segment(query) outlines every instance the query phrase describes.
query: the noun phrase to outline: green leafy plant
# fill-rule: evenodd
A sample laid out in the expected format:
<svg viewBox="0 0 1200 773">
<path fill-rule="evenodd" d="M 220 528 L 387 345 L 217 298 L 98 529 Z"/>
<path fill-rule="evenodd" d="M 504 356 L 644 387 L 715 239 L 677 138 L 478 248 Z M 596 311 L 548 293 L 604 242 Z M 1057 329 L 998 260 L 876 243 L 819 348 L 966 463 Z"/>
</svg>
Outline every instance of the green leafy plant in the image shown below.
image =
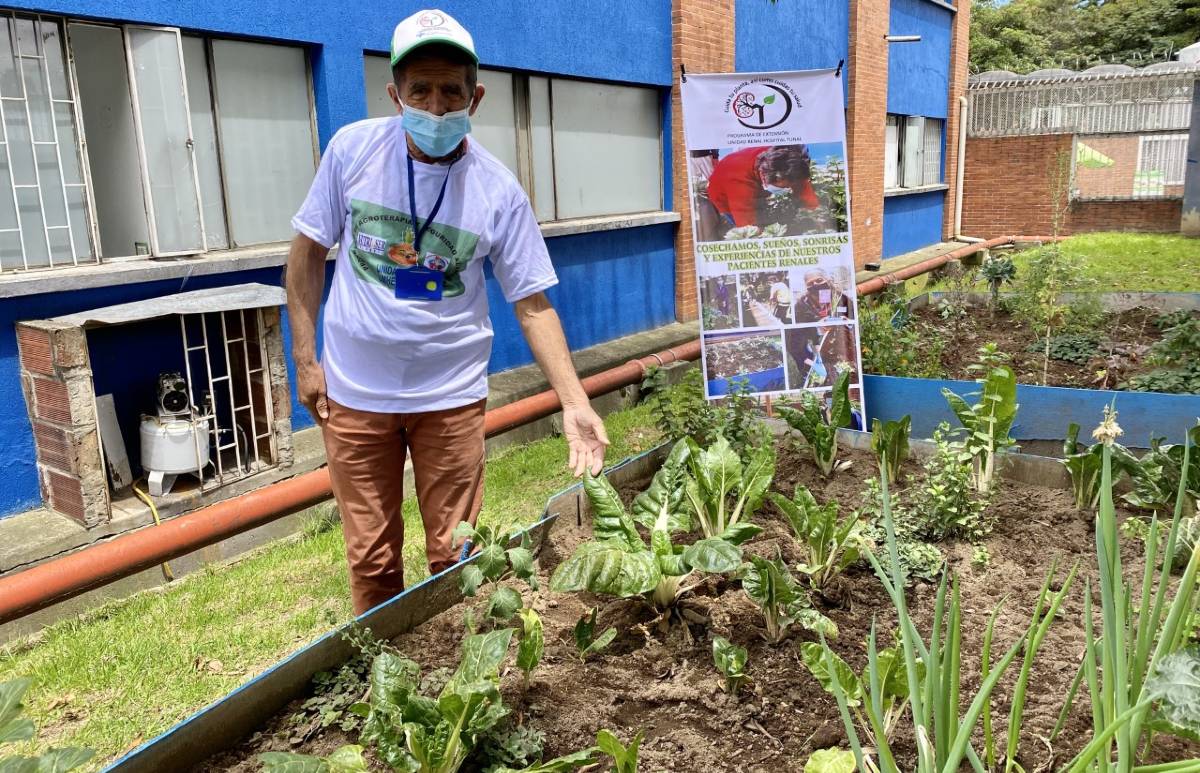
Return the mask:
<svg viewBox="0 0 1200 773">
<path fill-rule="evenodd" d="M 1097 506 L 1100 496 L 1102 472 L 1103 446 L 1100 442 L 1084 449 L 1078 442 L 1079 425 L 1073 422 L 1068 425 L 1067 437 L 1064 443 L 1064 457 L 1062 462 L 1070 475 L 1076 508 L 1080 510 L 1093 509 Z M 1114 466 L 1114 475 L 1133 472 L 1138 466 L 1138 460 L 1121 445 L 1114 445 L 1112 451 Z"/>
<path fill-rule="evenodd" d="M 990 302 L 993 314 L 999 305 L 999 294 L 1003 285 L 1012 283 L 1017 275 L 1017 267 L 1011 258 L 1005 255 L 991 256 L 984 261 L 979 271 L 980 278 L 987 282 L 990 292 Z"/>
<path fill-rule="evenodd" d="M 23 716 L 25 708 L 22 701 L 33 681 L 28 678 L 18 678 L 0 683 L 0 745 L 30 740 L 34 737 L 36 728 L 32 720 Z M 55 748 L 34 757 L 8 755 L 0 756 L 0 770 L 4 773 L 63 773 L 78 768 L 88 762 L 93 756 L 92 750 L 79 748 Z"/>
<path fill-rule="evenodd" d="M 770 494 L 771 499 L 788 520 L 797 539 L 806 551 L 805 560 L 796 569 L 807 575 L 813 588 L 819 590 L 823 588 L 847 567 L 859 560 L 862 527 L 855 514 L 839 520 L 839 507 L 835 500 L 821 506 L 806 487 L 798 485 L 791 500 L 775 493 Z"/>
<path fill-rule="evenodd" d="M 765 638 L 773 644 L 777 644 L 787 636 L 790 626 L 797 623 L 803 628 L 836 637 L 837 627 L 832 621 L 813 608 L 806 592 L 794 579 L 780 559 L 770 560 L 757 556 L 752 556 L 742 572 L 742 585 L 746 595 L 761 609 L 766 627 Z"/>
<path fill-rule="evenodd" d="M 267 752 L 259 755 L 259 760 L 265 773 L 367 773 L 370 769 L 366 760 L 363 756 L 363 747 L 358 745 L 345 745 L 323 758 L 284 752 Z"/>
<path fill-rule="evenodd" d="M 1177 540 L 1172 558 L 1172 571 L 1184 571 L 1192 553 L 1200 542 L 1200 513 L 1181 519 Z"/>
<path fill-rule="evenodd" d="M 681 451 L 680 458 L 686 458 L 690 474 L 682 490 L 687 503 L 706 538 L 726 538 L 738 545 L 761 530 L 744 522 L 759 509 L 775 473 L 776 459 L 773 444 L 764 443 L 751 452 L 747 462 L 743 463 L 730 445 L 722 436 L 709 449 L 701 449 L 688 439 L 686 452 Z M 639 512 L 654 513 L 664 507 L 675 509 L 677 505 L 669 499 L 677 493 L 672 475 L 670 486 L 653 486 L 635 500 L 634 507 L 635 519 Z M 648 516 L 640 520 L 645 524 L 651 523 Z"/>
<path fill-rule="evenodd" d="M 515 547 L 507 547 L 517 540 L 516 531 L 502 532 L 489 526 L 476 527 L 464 520 L 454 529 L 455 540 L 469 540 L 479 553 L 459 572 L 458 583 L 464 596 L 474 597 L 485 584 L 496 585 L 510 578 L 520 579 L 535 591 L 538 586 L 533 554 L 528 533 L 521 533 L 519 544 Z M 485 606 L 485 618 L 494 625 L 510 622 L 524 605 L 520 592 L 511 586 L 498 586 L 491 594 Z M 475 627 L 474 619 L 468 611 L 467 628 L 473 631 Z"/>
<path fill-rule="evenodd" d="M 899 558 L 906 578 L 911 581 L 917 579 L 934 582 L 941 573 L 945 562 L 941 549 L 920 537 L 920 520 L 909 513 L 907 508 L 902 508 L 899 501 L 892 499 L 891 510 L 895 527 Z M 883 521 L 882 490 L 879 478 L 871 478 L 866 481 L 861 516 L 867 519 L 863 529 L 863 536 L 871 547 L 886 544 L 886 529 Z M 890 572 L 889 555 L 885 553 L 877 557 Z"/>
<path fill-rule="evenodd" d="M 1069 332 L 1052 336 L 1048 340 L 1035 342 L 1028 347 L 1027 351 L 1034 352 L 1042 352 L 1047 355 L 1049 359 L 1067 362 L 1079 365 L 1085 365 L 1096 356 L 1099 348 L 1099 338 L 1093 333 L 1085 333 Z"/>
<path fill-rule="evenodd" d="M 628 746 L 624 745 L 614 734 L 607 730 L 600 730 L 597 735 L 597 745 L 600 750 L 612 758 L 615 773 L 637 773 L 639 747 L 645 735 L 641 730 L 637 733 Z"/>
<path fill-rule="evenodd" d="M 799 408 L 779 407 L 777 411 L 791 427 L 799 431 L 811 449 L 815 463 L 826 477 L 831 475 L 835 468 L 837 452 L 837 432 L 839 428 L 850 427 L 852 420 L 849 387 L 850 371 L 843 371 L 837 378 L 832 390 L 830 411 L 827 416 L 821 399 L 810 391 L 802 394 Z"/>
<path fill-rule="evenodd" d="M 937 541 L 953 537 L 962 537 L 978 541 L 990 534 L 995 520 L 987 516 L 987 499 L 976 490 L 977 480 L 964 462 L 964 454 L 960 446 L 947 440 L 948 427 L 943 423 L 934 433 L 935 450 L 924 463 L 925 481 L 917 491 L 913 505 L 899 512 L 898 517 L 903 523 L 903 533 Z"/>
<path fill-rule="evenodd" d="M 907 706 L 908 686 L 902 653 L 897 645 L 878 651 L 872 672 L 870 663 L 859 676 L 836 652 L 826 656 L 826 646 L 816 642 L 805 642 L 800 645 L 802 659 L 806 667 L 828 693 L 835 694 L 835 688 L 841 690 L 859 731 L 865 736 L 872 747 L 880 745 L 875 734 L 877 729 L 870 721 L 863 703 L 869 693 L 878 700 L 877 715 L 880 719 L 878 730 L 883 733 L 884 741 L 890 739 L 898 722 Z M 838 688 L 833 685 L 834 679 L 839 683 Z M 872 678 L 876 679 L 876 684 L 872 685 Z"/>
<path fill-rule="evenodd" d="M 1114 451 L 1114 477 L 1123 469 L 1130 474 L 1132 490 L 1124 495 L 1124 499 L 1133 506 L 1149 510 L 1167 510 L 1176 499 L 1178 491 L 1182 488 L 1186 510 L 1193 511 L 1200 496 L 1200 457 L 1186 454 L 1186 444 L 1200 444 L 1200 427 L 1192 427 L 1187 434 L 1187 441 L 1184 445 L 1164 443 L 1162 438 L 1151 438 L 1151 449 L 1131 467 L 1123 467 L 1129 463 L 1123 459 L 1119 451 Z"/>
<path fill-rule="evenodd" d="M 973 545 L 971 563 L 973 567 L 980 570 L 985 569 L 990 565 L 991 559 L 990 552 L 986 545 L 982 544 Z"/>
<path fill-rule="evenodd" d="M 852 751 L 835 748 L 828 748 L 815 751 L 810 756 L 804 767 L 804 773 L 853 773 L 856 769 L 856 761 Z"/>
<path fill-rule="evenodd" d="M 941 392 L 961 424 L 962 459 L 973 464 L 973 480 L 976 490 L 982 493 L 989 492 L 995 477 L 997 456 L 1015 444 L 1009 435 L 1019 407 L 1016 401 L 1016 377 L 1008 365 L 991 368 L 983 382 L 981 390 L 975 393 L 980 398 L 973 404 L 968 404 L 963 398 L 944 387 Z"/>
<path fill-rule="evenodd" d="M 724 689 L 731 695 L 736 695 L 743 684 L 748 678 L 745 672 L 748 656 L 746 648 L 735 645 L 723 637 L 717 636 L 713 638 L 712 649 L 714 663 L 717 669 L 725 678 Z"/>
<path fill-rule="evenodd" d="M 1164 656 L 1152 677 L 1148 680 L 1145 688 L 1148 698 L 1156 702 L 1148 725 L 1152 729 L 1168 733 L 1200 742 L 1200 647 L 1187 647 Z"/>
<path fill-rule="evenodd" d="M 587 658 L 604 650 L 616 638 L 617 632 L 615 627 L 609 627 L 598 636 L 595 636 L 597 609 L 593 607 L 577 621 L 573 631 L 577 654 L 581 662 L 586 662 Z"/>
<path fill-rule="evenodd" d="M 523 675 L 523 684 L 526 689 L 529 683 L 531 674 L 541 661 L 544 651 L 544 635 L 543 624 L 538 614 L 531 608 L 520 609 L 519 614 L 521 622 L 516 662 Z"/>
<path fill-rule="evenodd" d="M 682 493 L 691 443 L 685 440 L 677 442 L 645 493 L 634 501 L 634 516 L 626 512 L 618 494 L 605 477 L 597 478 L 585 473 L 584 488 L 593 508 L 593 540 L 580 545 L 570 557 L 556 568 L 549 587 L 558 592 L 587 591 L 624 598 L 646 595 L 660 611 L 672 608 L 679 596 L 689 590 L 683 583 L 693 572 L 722 573 L 735 571 L 741 563 L 739 544 L 756 533 L 755 528 L 732 528 L 724 536 L 701 539 L 688 546 L 675 546 L 671 535 L 691 529 L 691 518 Z M 637 530 L 636 522 L 641 522 L 650 531 L 650 544 L 646 543 Z"/>
<path fill-rule="evenodd" d="M 1017 315 L 1037 330 L 1046 332 L 1042 337 L 1044 348 L 1043 385 L 1048 378 L 1049 345 L 1054 329 L 1083 330 L 1095 329 L 1102 315 L 1098 302 L 1091 296 L 1081 294 L 1094 290 L 1095 282 L 1087 277 L 1084 256 L 1062 251 L 1057 245 L 1048 245 L 1030 252 L 1030 257 L 1021 278 L 1016 284 L 1017 292 L 1014 305 Z M 1069 303 L 1065 299 L 1070 292 L 1076 295 Z"/>
<path fill-rule="evenodd" d="M 893 302 L 886 302 L 870 305 L 864 303 L 859 307 L 861 352 L 864 370 L 873 374 L 919 378 L 937 378 L 946 376 L 941 360 L 946 342 L 946 333 L 926 323 L 910 321 L 904 299 Z"/>
<path fill-rule="evenodd" d="M 882 422 L 877 418 L 873 419 L 871 446 L 878 459 L 886 465 L 891 480 L 898 480 L 903 462 L 909 457 L 909 438 L 911 430 L 911 416 L 906 414 L 901 419 Z"/>
<path fill-rule="evenodd" d="M 709 447 L 721 436 L 727 439 L 741 459 L 747 459 L 751 451 L 769 441 L 770 432 L 762 418 L 760 407 L 747 379 L 733 379 L 729 393 L 722 401 L 709 401 L 705 395 L 702 372 L 696 367 L 685 372 L 677 384 L 669 384 L 666 370 L 651 367 L 642 385 L 643 391 L 647 393 L 646 401 L 657 426 L 668 440 L 676 441 L 688 437 L 701 447 Z"/>
</svg>

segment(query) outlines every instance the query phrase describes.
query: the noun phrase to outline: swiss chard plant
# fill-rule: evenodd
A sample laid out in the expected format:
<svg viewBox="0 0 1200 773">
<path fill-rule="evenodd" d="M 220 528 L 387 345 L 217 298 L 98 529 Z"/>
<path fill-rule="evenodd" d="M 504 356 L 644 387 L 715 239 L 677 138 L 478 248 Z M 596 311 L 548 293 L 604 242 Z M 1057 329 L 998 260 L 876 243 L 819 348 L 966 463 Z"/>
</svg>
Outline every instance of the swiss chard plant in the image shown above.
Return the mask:
<svg viewBox="0 0 1200 773">
<path fill-rule="evenodd" d="M 1073 422 L 1069 424 L 1063 451 L 1064 453 L 1062 462 L 1069 473 L 1076 507 L 1080 510 L 1093 510 L 1097 507 L 1100 497 L 1102 472 L 1103 446 L 1100 442 L 1085 448 L 1078 442 L 1079 425 Z M 1138 460 L 1126 449 L 1119 445 L 1113 445 L 1112 452 L 1115 478 L 1124 473 L 1131 474 L 1138 468 Z"/>
<path fill-rule="evenodd" d="M 883 733 L 884 743 L 890 739 L 899 720 L 907 707 L 908 685 L 903 656 L 898 644 L 876 652 L 875 662 L 858 674 L 836 653 L 826 654 L 824 645 L 816 642 L 805 642 L 800 645 L 802 659 L 806 667 L 828 693 L 835 694 L 833 681 L 837 680 L 859 731 L 867 738 L 870 746 L 877 747 L 881 744 L 875 737 L 876 727 L 869 719 L 864 703 L 868 697 L 879 704 L 871 707 L 879 721 L 878 730 Z M 923 663 L 918 663 L 918 682 L 924 679 Z"/>
<path fill-rule="evenodd" d="M 979 276 L 988 283 L 990 294 L 990 304 L 994 314 L 999 305 L 999 296 L 1002 286 L 1013 282 L 1017 274 L 1017 268 L 1013 260 L 1007 256 L 993 256 L 984 261 L 980 268 Z"/>
<path fill-rule="evenodd" d="M 749 451 L 747 462 L 743 462 L 722 436 L 710 447 L 703 450 L 690 441 L 686 441 L 686 450 L 680 450 L 680 458 L 686 458 L 689 474 L 682 490 L 685 500 L 706 538 L 723 538 L 738 544 L 759 533 L 760 529 L 746 522 L 758 510 L 774 476 L 776 461 L 773 444 L 764 443 Z M 672 478 L 671 489 L 653 486 L 634 501 L 634 516 L 642 523 L 649 526 L 651 515 L 664 505 L 660 497 L 679 495 Z"/>
<path fill-rule="evenodd" d="M 724 637 L 714 636 L 712 646 L 714 664 L 719 672 L 725 677 L 724 687 L 726 692 L 735 696 L 748 677 L 745 672 L 748 656 L 746 648 L 735 645 Z"/>
<path fill-rule="evenodd" d="M 832 389 L 830 409 L 827 415 L 821 399 L 810 391 L 802 394 L 799 408 L 779 407 L 777 411 L 791 427 L 799 431 L 810 448 L 815 462 L 825 476 L 831 475 L 837 466 L 837 429 L 850 427 L 853 419 L 849 394 L 850 371 L 846 370 L 839 375 Z"/>
<path fill-rule="evenodd" d="M 598 636 L 595 635 L 597 610 L 594 606 L 578 620 L 573 630 L 574 640 L 577 654 L 581 662 L 586 662 L 587 658 L 604 650 L 616 638 L 617 632 L 615 627 L 609 627 Z"/>
<path fill-rule="evenodd" d="M 640 730 L 626 747 L 614 734 L 607 730 L 600 730 L 597 735 L 597 745 L 600 750 L 612 758 L 614 773 L 637 773 L 639 748 L 644 736 Z"/>
<path fill-rule="evenodd" d="M 1129 466 L 1115 446 L 1112 453 L 1114 466 L 1113 473 L 1115 479 L 1123 468 L 1128 470 L 1133 489 L 1124 496 L 1125 500 L 1136 507 L 1151 510 L 1164 511 L 1170 509 L 1176 500 L 1177 493 L 1182 489 L 1185 500 L 1185 511 L 1192 512 L 1200 496 L 1200 454 L 1185 455 L 1185 445 L 1165 444 L 1162 438 L 1151 438 L 1151 449 L 1135 465 Z M 1192 428 L 1187 434 L 1187 442 L 1194 446 L 1200 443 L 1200 426 Z"/>
<path fill-rule="evenodd" d="M 32 720 L 24 716 L 24 707 L 22 700 L 32 683 L 27 677 L 0 682 L 0 746 L 30 740 L 35 736 L 35 726 Z M 94 754 L 91 750 L 78 748 L 57 748 L 44 752 L 36 757 L 0 754 L 0 770 L 4 773 L 64 773 L 79 768 L 90 760 Z"/>
<path fill-rule="evenodd" d="M 822 589 L 844 569 L 859 560 L 863 528 L 855 514 L 839 519 L 839 506 L 835 500 L 821 506 L 806 487 L 798 485 L 791 500 L 775 493 L 770 494 L 772 500 L 788 520 L 797 539 L 806 552 L 804 561 L 796 568 L 808 577 L 811 585 L 816 591 Z"/>
<path fill-rule="evenodd" d="M 758 556 L 752 556 L 748 564 L 743 567 L 742 584 L 744 592 L 759 608 L 762 613 L 766 627 L 765 638 L 774 645 L 781 642 L 787 635 L 791 626 L 796 623 L 805 629 L 833 637 L 837 635 L 837 627 L 831 620 L 813 608 L 807 593 L 795 580 L 780 559 L 769 560 Z"/>
<path fill-rule="evenodd" d="M 899 479 L 902 464 L 909 456 L 909 439 L 911 428 L 911 415 L 905 415 L 901 419 L 882 422 L 877 418 L 872 421 L 871 447 L 880 462 L 886 465 L 890 479 L 894 481 Z"/>
<path fill-rule="evenodd" d="M 962 425 L 961 430 L 962 458 L 973 465 L 973 479 L 976 490 L 982 493 L 990 492 L 996 473 L 997 457 L 1015 444 L 1009 434 L 1014 423 L 1018 408 L 1016 400 L 1016 377 L 1011 368 L 1005 365 L 991 368 L 982 384 L 981 391 L 975 393 L 980 399 L 971 405 L 962 397 L 943 387 L 942 393 Z"/>
<path fill-rule="evenodd" d="M 557 567 L 551 579 L 550 588 L 558 592 L 586 591 L 623 598 L 645 596 L 661 611 L 673 607 L 678 597 L 691 588 L 683 584 L 693 572 L 724 573 L 735 571 L 741 564 L 740 544 L 757 532 L 754 528 L 730 528 L 723 536 L 701 539 L 688 546 L 673 544 L 673 535 L 691 530 L 691 514 L 683 495 L 690 445 L 685 439 L 677 443 L 645 492 L 635 500 L 632 515 L 625 510 L 618 494 L 605 477 L 594 477 L 585 473 L 584 488 L 593 508 L 593 540 L 579 545 L 574 554 Z M 646 527 L 650 535 L 649 544 L 636 529 L 638 522 Z"/>
<path fill-rule="evenodd" d="M 542 620 L 535 610 L 526 607 L 518 612 L 522 626 L 518 630 L 518 644 L 516 662 L 523 675 L 523 686 L 527 689 L 531 674 L 541 661 L 544 651 L 544 630 Z"/>
</svg>

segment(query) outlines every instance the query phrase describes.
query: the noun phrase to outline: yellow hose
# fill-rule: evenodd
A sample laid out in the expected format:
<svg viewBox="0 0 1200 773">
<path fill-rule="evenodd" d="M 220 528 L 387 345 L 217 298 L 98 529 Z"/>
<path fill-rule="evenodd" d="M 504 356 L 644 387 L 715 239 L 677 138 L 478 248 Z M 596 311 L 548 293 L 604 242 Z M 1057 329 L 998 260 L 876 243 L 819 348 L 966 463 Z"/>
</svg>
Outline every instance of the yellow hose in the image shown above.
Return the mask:
<svg viewBox="0 0 1200 773">
<path fill-rule="evenodd" d="M 135 482 L 133 489 L 135 493 L 149 508 L 156 525 L 160 525 L 161 521 L 156 506 L 148 494 L 142 491 Z M 162 573 L 165 579 L 169 582 L 174 581 L 175 577 L 168 562 L 163 562 L 161 566 Z"/>
</svg>

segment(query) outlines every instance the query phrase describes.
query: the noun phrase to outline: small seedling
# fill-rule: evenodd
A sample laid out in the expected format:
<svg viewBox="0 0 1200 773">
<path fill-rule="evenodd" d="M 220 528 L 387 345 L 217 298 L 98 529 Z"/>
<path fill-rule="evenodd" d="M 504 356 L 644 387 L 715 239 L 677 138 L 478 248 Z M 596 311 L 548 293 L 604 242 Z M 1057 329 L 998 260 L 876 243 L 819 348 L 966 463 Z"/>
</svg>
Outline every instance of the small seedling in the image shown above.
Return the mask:
<svg viewBox="0 0 1200 773">
<path fill-rule="evenodd" d="M 989 550 L 985 544 L 978 544 L 973 547 L 971 563 L 974 568 L 981 570 L 986 569 L 990 564 L 991 559 Z"/>
<path fill-rule="evenodd" d="M 597 612 L 596 608 L 592 607 L 589 612 L 581 617 L 574 627 L 574 639 L 578 656 L 581 662 L 585 662 L 590 655 L 597 654 L 605 649 L 616 638 L 617 632 L 615 627 L 610 627 L 597 637 L 594 636 Z"/>
<path fill-rule="evenodd" d="M 736 696 L 741 686 L 748 678 L 745 672 L 748 656 L 746 648 L 735 645 L 723 637 L 718 636 L 713 639 L 712 649 L 715 667 L 725 676 L 725 690 L 731 695 Z"/>
<path fill-rule="evenodd" d="M 638 765 L 638 751 L 644 736 L 643 730 L 637 733 L 628 746 L 624 745 L 614 734 L 607 730 L 601 730 L 597 735 L 597 745 L 602 752 L 613 758 L 615 773 L 637 773 Z"/>
</svg>

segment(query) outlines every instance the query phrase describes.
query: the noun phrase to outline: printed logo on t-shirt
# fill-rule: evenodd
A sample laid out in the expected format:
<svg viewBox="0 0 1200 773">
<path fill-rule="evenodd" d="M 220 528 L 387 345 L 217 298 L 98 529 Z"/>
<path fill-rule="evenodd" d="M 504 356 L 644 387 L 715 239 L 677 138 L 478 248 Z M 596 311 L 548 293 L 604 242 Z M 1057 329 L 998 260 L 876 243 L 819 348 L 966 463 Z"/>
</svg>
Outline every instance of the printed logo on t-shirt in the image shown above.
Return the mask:
<svg viewBox="0 0 1200 773">
<path fill-rule="evenodd" d="M 392 289 L 396 288 L 395 272 L 419 265 L 445 273 L 443 297 L 459 297 L 465 290 L 461 274 L 473 257 L 479 236 L 454 227 L 435 222 L 423 233 L 420 256 L 414 248 L 414 229 L 409 215 L 374 203 L 351 199 L 352 246 L 349 252 L 357 278 Z"/>
</svg>

